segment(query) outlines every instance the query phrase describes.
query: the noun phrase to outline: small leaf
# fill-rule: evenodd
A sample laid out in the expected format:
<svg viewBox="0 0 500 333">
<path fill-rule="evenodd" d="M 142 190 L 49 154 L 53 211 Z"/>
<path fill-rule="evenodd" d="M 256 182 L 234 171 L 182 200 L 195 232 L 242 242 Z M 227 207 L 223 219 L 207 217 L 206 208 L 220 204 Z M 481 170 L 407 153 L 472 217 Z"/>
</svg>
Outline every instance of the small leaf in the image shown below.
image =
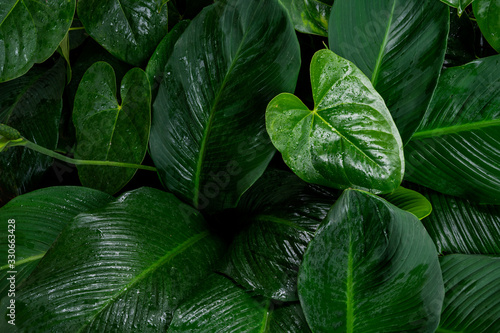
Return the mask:
<svg viewBox="0 0 500 333">
<path fill-rule="evenodd" d="M 468 6 L 475 0 L 441 0 L 441 1 L 450 6 L 457 9 L 458 15 L 459 16 L 461 16 L 465 10 L 467 6 Z"/>
<path fill-rule="evenodd" d="M 279 0 L 285 7 L 288 10 L 296 30 L 303 33 L 315 34 L 326 37 L 328 36 L 328 26 L 329 18 L 333 2 L 333 0 L 328 1 L 308 0 Z"/>
<path fill-rule="evenodd" d="M 352 187 L 378 193 L 390 193 L 399 186 L 403 177 L 404 163 L 402 144 L 398 131 L 382 98 L 375 90 L 370 82 L 356 66 L 328 50 L 321 50 L 316 53 L 311 62 L 311 80 L 315 105 L 313 110 L 309 110 L 296 96 L 289 94 L 280 94 L 269 103 L 266 114 L 266 127 L 273 143 L 282 154 L 285 162 L 299 177 L 309 182 L 341 189 Z"/>
<path fill-rule="evenodd" d="M 117 101 L 115 76 L 113 68 L 109 64 L 102 62 L 97 62 L 89 68 L 82 79 L 76 95 L 73 113 L 73 121 L 76 129 L 77 145 L 75 155 L 76 159 L 110 161 L 141 164 L 145 156 L 148 142 L 151 118 L 150 109 L 151 94 L 148 80 L 146 75 L 141 69 L 135 68 L 129 71 L 124 77 L 120 88 L 121 98 L 121 104 Z M 92 187 L 111 194 L 115 193 L 128 183 L 138 169 L 77 165 L 80 179 L 84 186 Z"/>
<path fill-rule="evenodd" d="M 382 197 L 391 203 L 401 209 L 409 212 L 415 215 L 421 220 L 426 217 L 430 215 L 432 211 L 432 205 L 424 196 L 417 192 L 400 186 L 392 193 Z"/>
<path fill-rule="evenodd" d="M 480 28 L 481 32 L 490 45 L 498 52 L 500 53 L 500 0 L 475 0 L 473 4 L 473 9 L 474 15 Z"/>
<path fill-rule="evenodd" d="M 299 274 L 298 287 L 300 300 L 307 320 L 312 330 L 318 332 L 401 332 L 405 331 L 418 332 L 434 332 L 438 324 L 444 293 L 442 278 L 435 247 L 419 220 L 413 215 L 398 208 L 384 200 L 366 192 L 347 190 L 333 206 L 306 250 Z"/>
</svg>

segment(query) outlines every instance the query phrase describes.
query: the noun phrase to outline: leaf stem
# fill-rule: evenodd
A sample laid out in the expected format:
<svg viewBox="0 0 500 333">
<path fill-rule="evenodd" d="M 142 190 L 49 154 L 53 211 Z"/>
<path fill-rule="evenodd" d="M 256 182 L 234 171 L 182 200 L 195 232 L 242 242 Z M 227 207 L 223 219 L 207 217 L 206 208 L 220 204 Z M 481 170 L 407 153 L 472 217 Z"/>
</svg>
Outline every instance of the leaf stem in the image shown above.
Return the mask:
<svg viewBox="0 0 500 333">
<path fill-rule="evenodd" d="M 69 31 L 82 30 L 83 30 L 86 28 L 82 26 L 83 27 L 73 27 L 69 28 Z"/>
</svg>

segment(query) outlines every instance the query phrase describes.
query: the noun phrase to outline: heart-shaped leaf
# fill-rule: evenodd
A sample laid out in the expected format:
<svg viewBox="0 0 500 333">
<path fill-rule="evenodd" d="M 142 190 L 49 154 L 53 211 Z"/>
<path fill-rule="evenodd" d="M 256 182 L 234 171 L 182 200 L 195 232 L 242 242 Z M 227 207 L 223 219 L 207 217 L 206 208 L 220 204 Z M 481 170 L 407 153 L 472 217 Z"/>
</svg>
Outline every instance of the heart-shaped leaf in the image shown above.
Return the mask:
<svg viewBox="0 0 500 333">
<path fill-rule="evenodd" d="M 4 265 L 0 267 L 0 299 L 6 295 L 8 286 L 7 271 L 17 271 L 15 284 L 20 285 L 30 274 L 55 240 L 66 224 L 74 217 L 80 213 L 89 211 L 103 206 L 112 200 L 111 196 L 101 192 L 83 187 L 53 187 L 37 190 L 15 198 L 0 209 L 0 255 L 4 258 L 8 258 L 8 247 L 10 238 L 15 239 L 15 262 L 8 261 L 1 261 Z M 7 222 L 13 219 L 13 223 Z M 9 227 L 9 223 L 14 225 Z"/>
<path fill-rule="evenodd" d="M 485 203 L 500 204 L 500 113 L 497 108 L 500 103 L 500 55 L 477 60 L 462 66 L 447 69 L 442 75 L 429 108 L 419 128 L 405 149 L 407 165 L 406 178 L 410 181 L 449 195 L 461 196 Z"/>
<path fill-rule="evenodd" d="M 168 326 L 175 308 L 192 292 L 194 287 L 210 272 L 224 250 L 220 240 L 211 235 L 203 218 L 198 212 L 176 199 L 174 195 L 150 188 L 142 188 L 124 194 L 115 201 L 93 212 L 80 214 L 69 223 L 34 271 L 16 293 L 16 328 L 21 331 L 54 332 L 84 331 L 103 332 L 111 330 L 122 332 L 164 332 Z M 2 306 L 3 312 L 1 318 L 5 319 L 6 306 Z M 3 322 L 0 329 L 7 327 Z"/>
<path fill-rule="evenodd" d="M 255 298 L 225 277 L 213 274 L 198 288 L 197 293 L 192 296 L 175 311 L 168 333 L 181 332 L 304 332 L 310 332 L 299 305 L 295 304 L 276 306 L 272 303 L 261 298 Z"/>
<path fill-rule="evenodd" d="M 34 68 L 25 75 L 15 80 L 0 84 L 0 122 L 17 129 L 23 137 L 48 149 L 55 149 L 58 141 L 59 124 L 61 116 L 62 96 L 66 81 L 64 65 L 63 61 L 59 61 L 50 69 Z M 52 158 L 29 149 L 18 147 L 14 147 L 0 153 L 0 184 L 1 200 L 23 193 L 52 165 Z"/>
<path fill-rule="evenodd" d="M 315 105 L 313 110 L 309 110 L 296 96 L 284 93 L 279 95 L 269 103 L 266 114 L 266 127 L 273 143 L 282 154 L 285 162 L 300 178 L 312 183 L 343 189 L 349 187 L 367 190 L 376 193 L 389 193 L 398 187 L 403 177 L 404 163 L 402 144 L 398 131 L 382 98 L 375 90 L 370 82 L 355 65 L 326 49 L 316 52 L 311 62 L 311 81 Z"/>
<path fill-rule="evenodd" d="M 116 90 L 116 81 L 113 68 L 105 62 L 98 62 L 91 66 L 84 75 L 79 86 L 75 99 L 73 114 L 73 121 L 76 130 L 77 144 L 75 155 L 76 159 L 123 162 L 137 164 L 142 164 L 147 149 L 151 119 L 150 107 L 151 103 L 151 93 L 148 78 L 142 69 L 135 68 L 129 71 L 123 78 L 120 90 L 121 104 L 117 101 Z M 78 172 L 82 184 L 111 194 L 115 193 L 128 183 L 138 169 L 98 166 L 78 165 Z"/>
<path fill-rule="evenodd" d="M 449 8 L 438 0 L 336 0 L 332 8 L 329 27 L 329 43 L 332 51 L 356 64 L 371 81 L 373 85 L 384 99 L 401 134 L 404 144 L 408 142 L 419 124 L 431 99 L 443 64 L 449 27 Z"/>
<path fill-rule="evenodd" d="M 326 37 L 328 36 L 328 26 L 329 18 L 333 2 L 333 0 L 326 1 L 310 0 L 279 0 L 288 10 L 296 30 L 303 33 L 315 34 Z"/>
<path fill-rule="evenodd" d="M 497 332 L 500 325 L 500 299 L 497 295 L 500 295 L 500 257 L 495 257 L 472 255 L 451 255 L 440 258 L 446 294 L 444 301 L 440 324 L 437 333 L 492 333 Z"/>
<path fill-rule="evenodd" d="M 235 206 L 240 196 L 261 176 L 275 151 L 265 131 L 264 115 L 267 103 L 279 92 L 294 90 L 300 65 L 300 57 L 298 41 L 285 9 L 277 0 L 229 0 L 217 2 L 205 8 L 192 22 L 177 42 L 165 69 L 165 73 L 153 109 L 153 119 L 150 144 L 151 155 L 165 186 L 199 209 L 218 210 Z M 199 41 L 193 47 L 193 40 Z"/>
<path fill-rule="evenodd" d="M 430 215 L 432 211 L 432 206 L 430 202 L 421 194 L 417 192 L 400 186 L 393 193 L 383 196 L 386 200 L 399 208 L 409 212 L 415 215 L 421 220 L 426 217 Z"/>
<path fill-rule="evenodd" d="M 56 50 L 70 28 L 75 10 L 76 0 L 25 1 L 21 0 L 4 0 L 1 5 L 0 12 L 0 82 L 8 81 L 24 74 L 36 63 L 40 63 L 48 59 Z"/>
<path fill-rule="evenodd" d="M 498 52 L 500 52 L 500 0 L 475 0 L 473 4 L 473 9 L 474 15 L 480 28 L 481 32 L 491 46 Z"/>
<path fill-rule="evenodd" d="M 336 196 L 302 181 L 293 174 L 285 171 L 272 170 L 267 172 L 242 196 L 239 206 L 249 225 L 234 238 L 227 254 L 228 264 L 222 271 L 244 287 L 266 297 L 282 301 L 291 301 L 298 300 L 296 288 L 297 282 L 297 273 L 304 252 L 315 231 L 335 200 Z"/>
<path fill-rule="evenodd" d="M 457 9 L 458 15 L 459 16 L 461 16 L 465 10 L 467 6 L 468 6 L 475 0 L 441 0 L 441 1 L 450 6 Z"/>
<path fill-rule="evenodd" d="M 439 323 L 439 318 L 444 291 L 440 268 L 434 244 L 417 217 L 398 208 L 384 200 L 366 192 L 347 190 L 338 200 L 330 211 L 306 250 L 299 274 L 298 288 L 300 300 L 307 320 L 312 330 L 318 332 L 393 332 L 398 331 L 433 332 Z"/>
<path fill-rule="evenodd" d="M 78 16 L 85 27 L 86 31 L 107 50 L 116 57 L 133 65 L 140 66 L 149 58 L 163 37 L 167 34 L 168 26 L 168 7 L 165 0 L 78 0 Z"/>
</svg>

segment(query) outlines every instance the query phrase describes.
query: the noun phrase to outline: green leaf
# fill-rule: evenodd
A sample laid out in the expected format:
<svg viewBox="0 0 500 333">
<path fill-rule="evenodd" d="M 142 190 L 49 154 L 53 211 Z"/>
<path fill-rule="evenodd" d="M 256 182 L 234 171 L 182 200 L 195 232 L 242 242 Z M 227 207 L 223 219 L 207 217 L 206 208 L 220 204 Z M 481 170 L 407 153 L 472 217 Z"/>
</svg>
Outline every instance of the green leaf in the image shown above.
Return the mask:
<svg viewBox="0 0 500 333">
<path fill-rule="evenodd" d="M 497 109 L 500 102 L 500 54 L 472 62 L 463 66 L 447 69 L 441 77 L 432 101 L 426 114 L 418 130 L 414 135 L 411 142 L 405 147 L 406 163 L 406 179 L 410 181 L 449 195 L 461 196 L 485 203 L 500 204 L 500 114 Z"/>
<path fill-rule="evenodd" d="M 432 206 L 430 202 L 421 194 L 417 192 L 400 186 L 392 193 L 382 197 L 391 203 L 401 209 L 409 212 L 415 215 L 421 220 L 426 217 L 430 215 L 432 211 Z"/>
<path fill-rule="evenodd" d="M 300 56 L 297 38 L 284 8 L 275 0 L 231 0 L 218 2 L 205 8 L 191 23 L 177 42 L 167 65 L 153 108 L 153 120 L 150 144 L 151 155 L 164 185 L 169 189 L 196 207 L 213 211 L 235 206 L 239 198 L 262 174 L 275 151 L 265 131 L 264 114 L 267 103 L 279 92 L 294 90 L 300 66 Z M 193 39 L 199 42 L 193 48 Z"/>
<path fill-rule="evenodd" d="M 93 38 L 114 56 L 135 66 L 141 66 L 151 55 L 158 44 L 167 33 L 168 27 L 168 13 L 167 6 L 163 6 L 165 0 L 104 0 L 78 0 L 78 16 L 89 35 Z"/>
<path fill-rule="evenodd" d="M 100 207 L 110 202 L 114 198 L 104 193 L 83 187 L 53 187 L 34 191 L 15 198 L 0 209 L 0 254 L 4 259 L 0 268 L 0 299 L 7 294 L 8 283 L 6 279 L 9 275 L 7 271 L 17 271 L 16 278 L 16 285 L 19 285 L 30 275 L 64 227 L 71 219 L 80 213 L 89 211 Z M 15 243 L 15 268 L 10 266 L 7 260 L 8 256 L 9 242 L 13 238 Z M 8 220 L 14 220 L 13 226 L 9 226 Z"/>
<path fill-rule="evenodd" d="M 466 7 L 470 5 L 474 0 L 440 0 L 444 3 L 452 7 L 457 9 L 458 15 L 459 17 L 462 16 L 463 12 L 465 11 Z"/>
<path fill-rule="evenodd" d="M 72 74 L 70 58 L 70 50 L 69 35 L 69 31 L 65 36 L 64 38 L 59 45 L 58 50 L 58 51 L 63 57 L 66 61 L 67 65 L 67 82 L 69 83 L 71 80 Z"/>
<path fill-rule="evenodd" d="M 285 171 L 272 170 L 267 172 L 242 196 L 239 206 L 246 221 L 249 225 L 234 238 L 228 251 L 227 258 L 228 262 L 222 271 L 247 289 L 252 290 L 266 297 L 282 301 L 291 301 L 298 300 L 296 288 L 297 282 L 297 273 L 304 252 L 315 231 L 335 200 L 336 196 L 302 181 L 293 174 Z"/>
<path fill-rule="evenodd" d="M 473 12 L 481 31 L 483 35 L 491 46 L 498 52 L 500 52 L 500 0 L 475 0 L 473 4 Z"/>
<path fill-rule="evenodd" d="M 315 105 L 313 110 L 309 110 L 296 96 L 289 94 L 280 94 L 269 103 L 266 114 L 267 130 L 273 143 L 282 154 L 285 162 L 298 176 L 308 182 L 342 189 L 351 187 L 370 191 L 374 193 L 390 193 L 400 185 L 403 176 L 404 164 L 402 144 L 398 131 L 382 99 L 365 76 L 355 65 L 326 49 L 316 52 L 311 62 L 311 76 L 312 88 Z"/>
<path fill-rule="evenodd" d="M 433 206 L 433 213 L 422 221 L 432 239 L 433 239 L 437 247 L 438 253 L 457 254 L 500 254 L 500 206 L 486 205 L 480 205 L 469 200 L 446 195 L 423 188 L 419 188 L 419 191 L 427 197 Z"/>
<path fill-rule="evenodd" d="M 495 257 L 472 255 L 451 255 L 440 258 L 441 267 L 446 291 L 440 325 L 436 333 L 492 333 L 497 332 L 500 325 L 500 299 L 497 295 L 500 295 L 500 257 Z"/>
<path fill-rule="evenodd" d="M 168 333 L 183 332 L 310 332 L 300 307 L 295 304 L 281 306 L 277 307 L 272 303 L 259 298 L 255 298 L 225 277 L 213 273 L 198 289 L 196 294 L 191 297 L 176 310 Z"/>
<path fill-rule="evenodd" d="M 299 274 L 298 287 L 300 300 L 307 320 L 312 330 L 318 332 L 434 332 L 439 322 L 439 316 L 444 293 L 442 278 L 435 247 L 419 220 L 413 215 L 398 208 L 384 200 L 368 193 L 355 190 L 347 190 L 334 205 L 306 250 Z"/>
<path fill-rule="evenodd" d="M 3 0 L 0 9 L 0 82 L 8 81 L 24 74 L 36 63 L 44 62 L 54 53 L 70 28 L 76 5 L 76 0 L 53 0 L 47 1 Z"/>
<path fill-rule="evenodd" d="M 35 270 L 16 293 L 16 328 L 21 331 L 52 332 L 104 332 L 109 330 L 119 332 L 162 332 L 167 328 L 175 308 L 192 292 L 194 287 L 210 272 L 220 256 L 223 249 L 221 241 L 211 235 L 203 218 L 197 211 L 182 203 L 171 194 L 148 188 L 142 188 L 124 194 L 115 201 L 93 212 L 80 214 L 69 223 Z M 5 319 L 5 311 L 0 318 Z M 4 322 L 0 329 L 6 327 Z"/>
<path fill-rule="evenodd" d="M 408 142 L 419 124 L 431 99 L 443 64 L 449 27 L 449 10 L 447 6 L 436 0 L 336 0 L 332 8 L 329 27 L 329 43 L 332 51 L 356 64 L 371 81 L 374 87 L 384 99 L 400 132 L 404 145 Z"/>
<path fill-rule="evenodd" d="M 326 37 L 328 36 L 328 23 L 333 1 L 301 0 L 279 0 L 289 12 L 291 18 L 296 30 L 303 33 L 314 34 Z"/>
<path fill-rule="evenodd" d="M 0 122 L 5 124 L 19 131 L 23 137 L 49 149 L 55 149 L 57 143 L 62 104 L 62 96 L 65 85 L 65 76 L 64 63 L 60 60 L 50 69 L 46 70 L 35 67 L 25 75 L 15 80 L 0 84 Z M 46 156 L 25 148 L 15 147 L 0 153 L 0 190 L 2 198 L 18 195 L 28 190 L 52 164 L 52 158 Z"/>
<path fill-rule="evenodd" d="M 76 159 L 110 161 L 141 164 L 144 158 L 147 149 L 151 119 L 150 107 L 151 99 L 151 93 L 147 76 L 141 69 L 135 68 L 129 71 L 123 78 L 120 89 L 121 104 L 117 101 L 116 90 L 116 81 L 113 68 L 105 62 L 98 62 L 91 66 L 83 76 L 76 95 L 73 113 L 73 121 L 76 129 L 77 145 L 75 155 Z M 77 165 L 81 184 L 112 194 L 120 190 L 133 176 L 138 169 L 107 167 L 87 166 Z"/>
<path fill-rule="evenodd" d="M 145 70 L 152 88 L 152 97 L 155 98 L 161 81 L 164 74 L 164 70 L 167 62 L 174 50 L 174 45 L 190 23 L 190 21 L 186 20 L 178 23 L 162 40 L 151 57 Z"/>
</svg>

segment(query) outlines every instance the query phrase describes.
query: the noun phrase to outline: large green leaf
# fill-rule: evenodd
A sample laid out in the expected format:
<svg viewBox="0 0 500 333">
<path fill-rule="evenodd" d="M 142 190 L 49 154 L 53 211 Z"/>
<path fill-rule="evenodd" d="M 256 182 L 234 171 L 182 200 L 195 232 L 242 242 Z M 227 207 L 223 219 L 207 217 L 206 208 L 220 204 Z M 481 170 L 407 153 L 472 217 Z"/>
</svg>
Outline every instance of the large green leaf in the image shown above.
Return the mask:
<svg viewBox="0 0 500 333">
<path fill-rule="evenodd" d="M 133 65 L 139 66 L 150 57 L 158 44 L 167 33 L 168 25 L 168 7 L 165 0 L 78 0 L 78 16 L 85 27 L 86 31 L 107 50 L 116 57 Z"/>
<path fill-rule="evenodd" d="M 147 187 L 123 194 L 115 201 L 90 213 L 81 213 L 69 223 L 34 271 L 16 293 L 16 327 L 19 331 L 54 332 L 86 331 L 91 332 L 162 332 L 167 328 L 175 308 L 212 269 L 223 249 L 221 242 L 211 235 L 203 218 L 197 211 L 182 203 L 171 194 Z M 5 323 L 1 323 L 0 328 L 6 327 Z"/>
<path fill-rule="evenodd" d="M 500 0 L 474 0 L 473 7 L 474 15 L 476 19 L 481 31 L 483 35 L 491 46 L 498 52 L 500 52 Z"/>
<path fill-rule="evenodd" d="M 472 62 L 463 66 L 447 69 L 441 77 L 437 88 L 428 110 L 419 128 L 405 149 L 407 165 L 406 179 L 446 194 L 461 196 L 485 203 L 500 203 L 500 114 L 498 110 L 500 103 L 500 54 Z"/>
<path fill-rule="evenodd" d="M 35 67 L 27 74 L 15 80 L 0 84 L 0 122 L 19 130 L 22 136 L 48 149 L 56 149 L 62 104 L 62 96 L 66 80 L 63 60 L 59 61 L 50 70 Z M 0 185 L 1 199 L 11 196 L 19 195 L 29 189 L 30 185 L 46 171 L 52 163 L 52 158 L 46 156 L 28 149 L 15 147 L 0 153 Z"/>
<path fill-rule="evenodd" d="M 284 8 L 275 0 L 229 0 L 217 2 L 205 8 L 192 22 L 177 42 L 165 69 L 165 73 L 153 109 L 153 120 L 150 145 L 151 155 L 165 186 L 200 209 L 216 210 L 235 206 L 239 197 L 260 177 L 275 152 L 265 130 L 264 116 L 267 103 L 279 92 L 294 90 L 300 65 L 299 45 L 295 33 Z"/>
<path fill-rule="evenodd" d="M 266 297 L 282 301 L 292 301 L 298 299 L 296 288 L 297 280 L 297 273 L 304 252 L 315 231 L 337 197 L 304 182 L 293 174 L 285 171 L 272 170 L 267 172 L 243 195 L 239 204 L 242 214 L 249 225 L 234 238 L 227 255 L 228 264 L 222 271 L 244 287 Z"/>
<path fill-rule="evenodd" d="M 427 197 L 433 206 L 433 213 L 422 221 L 429 234 L 434 241 L 437 247 L 438 253 L 454 254 L 495 254 L 500 255 L 500 206 L 486 205 L 481 205 L 468 200 L 446 195 L 427 189 L 419 188 L 419 191 Z"/>
<path fill-rule="evenodd" d="M 418 126 L 431 99 L 443 64 L 449 27 L 449 10 L 447 6 L 436 0 L 336 0 L 332 8 L 329 27 L 329 42 L 331 50 L 354 63 L 370 78 L 373 85 L 384 99 L 400 132 L 404 143 L 407 143 Z"/>
<path fill-rule="evenodd" d="M 269 103 L 266 114 L 267 130 L 273 143 L 282 154 L 285 162 L 298 176 L 309 182 L 341 189 L 352 187 L 378 193 L 390 193 L 400 185 L 403 176 L 404 162 L 402 144 L 398 131 L 383 100 L 366 77 L 355 65 L 326 49 L 316 52 L 311 62 L 311 79 L 315 108 L 311 110 L 299 99 L 293 95 L 285 93 L 279 95 Z"/>
<path fill-rule="evenodd" d="M 7 271 L 17 271 L 15 284 L 20 285 L 30 274 L 55 240 L 65 225 L 74 217 L 80 213 L 89 211 L 102 206 L 111 201 L 112 197 L 104 193 L 83 187 L 52 187 L 31 192 L 18 197 L 12 200 L 0 209 L 0 254 L 3 259 L 0 268 L 0 298 L 5 296 L 8 288 Z M 5 261 L 8 256 L 8 246 L 11 239 L 15 239 L 15 263 Z M 14 227 L 9 227 L 13 232 L 9 233 L 8 220 L 14 220 Z"/>
<path fill-rule="evenodd" d="M 295 304 L 276 306 L 269 301 L 259 298 L 255 298 L 225 277 L 213 274 L 198 288 L 197 293 L 191 297 L 176 310 L 168 333 L 181 332 L 225 332 L 229 333 L 236 332 L 291 332 L 310 332 L 299 305 Z"/>
<path fill-rule="evenodd" d="M 393 192 L 382 197 L 399 208 L 409 212 L 415 215 L 421 220 L 426 217 L 430 215 L 432 211 L 432 206 L 430 202 L 421 194 L 417 192 L 400 186 Z"/>
<path fill-rule="evenodd" d="M 328 1 L 308 0 L 279 0 L 288 10 L 296 30 L 303 33 L 315 34 L 322 36 L 328 36 L 328 26 L 329 18 L 332 6 L 333 0 Z"/>
<path fill-rule="evenodd" d="M 74 158 L 90 160 L 113 161 L 138 164 L 142 163 L 147 149 L 151 119 L 151 93 L 148 78 L 143 70 L 136 68 L 130 70 L 123 78 L 120 89 L 121 104 L 117 101 L 116 90 L 116 80 L 113 68 L 105 62 L 98 62 L 91 66 L 84 75 L 79 86 L 75 99 L 73 114 L 73 121 L 76 129 L 77 147 Z M 128 168 L 88 166 L 78 165 L 78 172 L 82 184 L 111 194 L 115 193 L 128 183 L 137 170 Z"/>
<path fill-rule="evenodd" d="M 413 215 L 398 208 L 384 200 L 366 192 L 347 190 L 334 205 L 306 250 L 299 274 L 298 288 L 300 300 L 309 325 L 314 332 L 434 332 L 439 322 L 439 317 L 444 294 L 442 278 L 435 247 L 419 220 Z"/>
<path fill-rule="evenodd" d="M 457 9 L 458 15 L 459 16 L 461 16 L 465 10 L 467 6 L 468 6 L 475 0 L 441 0 L 441 1 L 450 6 Z"/>
<path fill-rule="evenodd" d="M 500 288 L 500 257 L 495 257 L 472 255 L 451 255 L 440 258 L 446 292 L 443 307 L 440 324 L 437 333 L 496 333 L 500 327 Z"/>
<path fill-rule="evenodd" d="M 76 0 L 29 1 L 25 0 L 2 0 L 0 7 L 0 82 L 8 81 L 24 74 L 36 63 L 41 63 L 52 55 L 70 28 L 76 5 Z"/>
</svg>

